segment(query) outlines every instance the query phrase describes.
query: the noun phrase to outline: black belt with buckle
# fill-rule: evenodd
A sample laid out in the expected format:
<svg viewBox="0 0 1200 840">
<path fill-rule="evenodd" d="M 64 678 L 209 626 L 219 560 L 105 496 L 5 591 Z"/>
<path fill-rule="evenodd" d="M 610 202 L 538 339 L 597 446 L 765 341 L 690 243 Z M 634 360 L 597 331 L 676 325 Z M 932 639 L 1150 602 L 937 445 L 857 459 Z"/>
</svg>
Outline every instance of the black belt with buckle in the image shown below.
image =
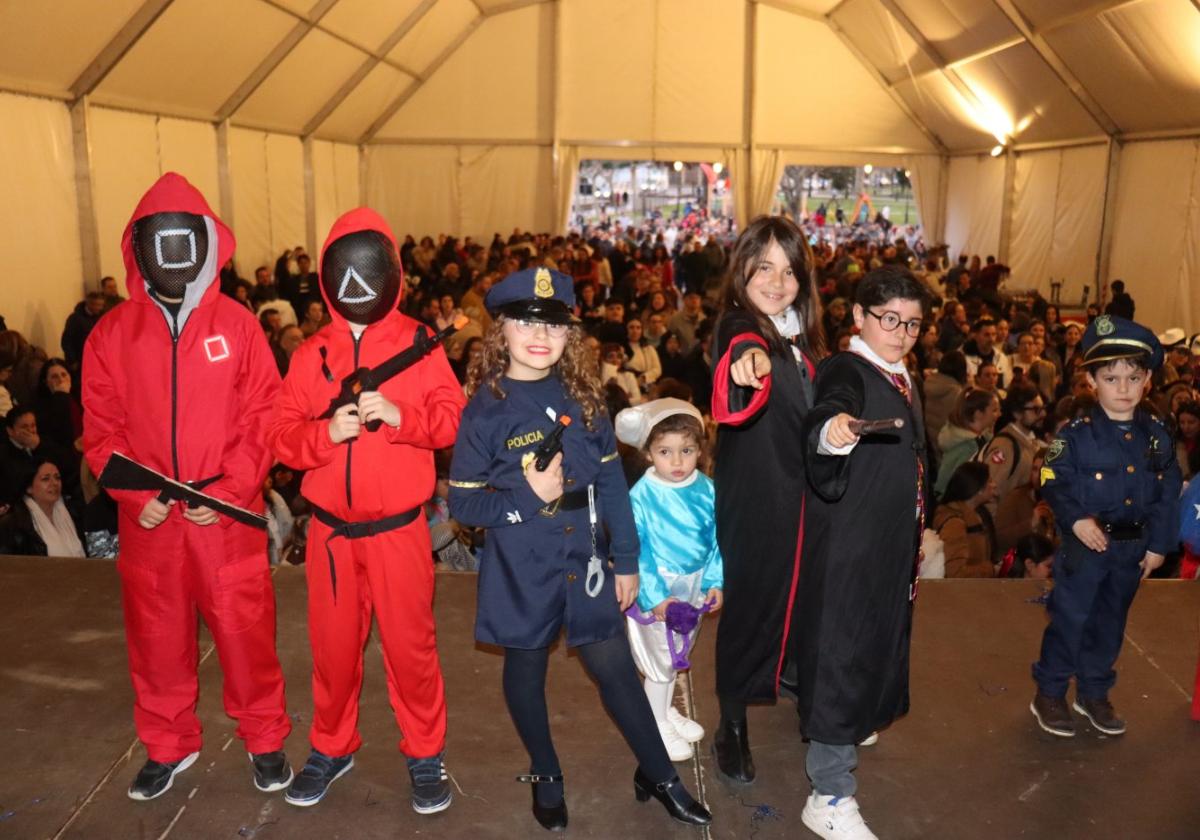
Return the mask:
<svg viewBox="0 0 1200 840">
<path fill-rule="evenodd" d="M 589 506 L 587 489 L 583 490 L 566 492 L 557 499 L 543 507 L 539 512 L 542 516 L 553 517 L 560 511 L 573 511 L 583 509 Z"/>
<path fill-rule="evenodd" d="M 1114 541 L 1136 541 L 1142 539 L 1145 534 L 1145 527 L 1144 523 L 1114 523 L 1100 522 L 1101 529 Z"/>
</svg>

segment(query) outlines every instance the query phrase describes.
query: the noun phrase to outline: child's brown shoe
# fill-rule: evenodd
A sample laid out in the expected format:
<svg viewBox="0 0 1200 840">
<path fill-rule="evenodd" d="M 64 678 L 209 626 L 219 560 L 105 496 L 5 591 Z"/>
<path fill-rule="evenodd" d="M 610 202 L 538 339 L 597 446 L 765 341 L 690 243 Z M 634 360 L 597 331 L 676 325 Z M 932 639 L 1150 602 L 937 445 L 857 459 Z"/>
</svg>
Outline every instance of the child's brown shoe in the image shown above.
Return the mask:
<svg viewBox="0 0 1200 840">
<path fill-rule="evenodd" d="M 1096 699 L 1077 697 L 1073 705 L 1074 709 L 1085 717 L 1096 730 L 1107 735 L 1122 735 L 1126 730 L 1126 722 L 1115 713 L 1114 708 L 1107 698 Z"/>
</svg>

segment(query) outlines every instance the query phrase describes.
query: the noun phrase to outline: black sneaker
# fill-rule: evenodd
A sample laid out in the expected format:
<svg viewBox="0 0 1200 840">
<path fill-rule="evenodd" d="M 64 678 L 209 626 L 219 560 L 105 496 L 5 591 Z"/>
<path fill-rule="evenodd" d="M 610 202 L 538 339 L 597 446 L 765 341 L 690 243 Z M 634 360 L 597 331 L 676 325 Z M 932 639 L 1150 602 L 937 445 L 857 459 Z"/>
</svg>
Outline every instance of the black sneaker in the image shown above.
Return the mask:
<svg viewBox="0 0 1200 840">
<path fill-rule="evenodd" d="M 274 792 L 285 789 L 293 779 L 293 772 L 284 752 L 281 750 L 267 753 L 249 754 L 254 769 L 254 783 L 257 789 L 263 792 Z"/>
<path fill-rule="evenodd" d="M 353 767 L 353 754 L 337 757 L 326 756 L 313 748 L 300 774 L 292 781 L 285 794 L 285 799 L 288 803 L 301 807 L 308 807 L 316 804 L 322 799 L 330 785 Z"/>
<path fill-rule="evenodd" d="M 448 776 L 444 767 L 442 753 L 432 757 L 419 759 L 407 758 L 407 764 L 412 785 L 412 808 L 419 814 L 433 814 L 447 809 L 451 805 L 452 797 Z"/>
<path fill-rule="evenodd" d="M 158 797 L 171 788 L 175 776 L 194 764 L 200 753 L 194 752 L 176 762 L 164 763 L 148 760 L 140 770 L 128 791 L 129 798 L 138 801 L 147 801 Z"/>
</svg>

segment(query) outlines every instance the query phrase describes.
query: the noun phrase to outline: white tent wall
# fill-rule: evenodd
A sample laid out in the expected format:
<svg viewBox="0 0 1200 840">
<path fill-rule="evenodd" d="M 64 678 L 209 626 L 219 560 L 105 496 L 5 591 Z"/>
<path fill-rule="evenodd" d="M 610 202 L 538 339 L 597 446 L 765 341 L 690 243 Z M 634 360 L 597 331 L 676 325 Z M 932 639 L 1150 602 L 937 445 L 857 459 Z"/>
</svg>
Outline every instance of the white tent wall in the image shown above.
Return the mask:
<svg viewBox="0 0 1200 840">
<path fill-rule="evenodd" d="M 210 124 L 95 107 L 88 110 L 93 204 L 95 208 L 101 275 L 112 275 L 124 287 L 126 272 L 120 244 L 125 229 L 138 201 L 150 186 L 166 171 L 178 171 L 200 191 L 219 214 L 219 199 L 215 131 Z M 99 278 L 86 278 L 93 283 Z"/>
<path fill-rule="evenodd" d="M 368 150 L 367 181 L 367 203 L 386 217 L 397 235 L 434 236 L 440 233 L 471 236 L 486 243 L 496 231 L 506 235 L 515 227 L 538 231 L 556 228 L 553 218 L 555 204 L 551 152 L 548 146 L 404 145 L 373 145 Z"/>
<path fill-rule="evenodd" d="M 229 132 L 229 153 L 233 200 L 233 229 L 238 241 L 235 263 L 241 275 L 247 276 L 260 264 L 272 265 L 284 250 L 306 244 L 305 202 L 302 147 L 300 138 L 232 127 Z"/>
<path fill-rule="evenodd" d="M 1116 200 L 1119 208 L 1114 222 L 1111 258 L 1107 280 L 1123 279 L 1137 306 L 1136 317 L 1158 331 L 1181 326 L 1189 335 L 1200 330 L 1200 296 L 1195 289 L 1200 283 L 1200 139 L 1130 143 L 1121 152 Z"/>
<path fill-rule="evenodd" d="M 993 158 L 985 154 L 951 158 L 948 169 L 948 184 L 946 208 L 945 241 L 950 245 L 950 258 L 952 262 L 961 253 L 986 255 L 997 254 L 999 244 L 1003 202 L 1005 160 L 999 157 Z"/>
<path fill-rule="evenodd" d="M 314 256 L 314 265 L 326 237 L 336 219 L 345 212 L 359 206 L 362 202 L 360 183 L 360 155 L 358 147 L 348 144 L 323 141 L 312 141 L 312 171 L 314 200 L 315 240 L 311 245 L 317 252 Z"/>
<path fill-rule="evenodd" d="M 0 180 L 0 261 L 5 279 L 0 284 L 0 308 L 9 328 L 18 330 L 33 343 L 56 355 L 60 352 L 59 341 L 65 320 L 83 293 L 82 266 L 70 114 L 63 103 L 42 99 L 0 94 Z"/>
<path fill-rule="evenodd" d="M 1108 152 L 1106 144 L 1018 153 L 1015 164 L 1012 234 L 1008 265 L 1013 269 L 1009 285 L 1013 288 L 1037 290 L 1049 299 L 1052 279 L 1062 282 L 1061 300 L 1068 305 L 1079 303 L 1086 285 L 1093 302 L 1097 296 L 1095 277 L 1104 205 Z"/>
</svg>

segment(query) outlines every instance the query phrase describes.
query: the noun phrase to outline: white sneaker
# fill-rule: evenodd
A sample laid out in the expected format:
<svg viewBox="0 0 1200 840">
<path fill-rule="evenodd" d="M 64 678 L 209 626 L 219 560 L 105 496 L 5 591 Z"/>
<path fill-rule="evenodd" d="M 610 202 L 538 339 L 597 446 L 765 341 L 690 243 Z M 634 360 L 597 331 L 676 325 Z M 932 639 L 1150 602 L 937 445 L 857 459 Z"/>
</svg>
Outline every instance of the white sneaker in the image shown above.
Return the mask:
<svg viewBox="0 0 1200 840">
<path fill-rule="evenodd" d="M 828 840 L 878 840 L 877 836 L 867 827 L 860 814 L 858 805 L 854 797 L 838 797 L 822 796 L 814 792 L 806 801 L 802 814 L 802 823 L 817 835 Z"/>
<path fill-rule="evenodd" d="M 879 738 L 878 732 L 873 732 L 857 744 L 860 746 L 873 746 L 878 742 Z"/>
<path fill-rule="evenodd" d="M 659 731 L 671 761 L 675 762 L 688 760 L 693 757 L 693 749 L 690 743 L 683 738 L 669 721 L 658 723 Z"/>
<path fill-rule="evenodd" d="M 667 711 L 667 719 L 681 737 L 689 743 L 696 743 L 703 739 L 705 732 L 702 726 L 692 719 L 688 718 L 671 706 Z"/>
</svg>

